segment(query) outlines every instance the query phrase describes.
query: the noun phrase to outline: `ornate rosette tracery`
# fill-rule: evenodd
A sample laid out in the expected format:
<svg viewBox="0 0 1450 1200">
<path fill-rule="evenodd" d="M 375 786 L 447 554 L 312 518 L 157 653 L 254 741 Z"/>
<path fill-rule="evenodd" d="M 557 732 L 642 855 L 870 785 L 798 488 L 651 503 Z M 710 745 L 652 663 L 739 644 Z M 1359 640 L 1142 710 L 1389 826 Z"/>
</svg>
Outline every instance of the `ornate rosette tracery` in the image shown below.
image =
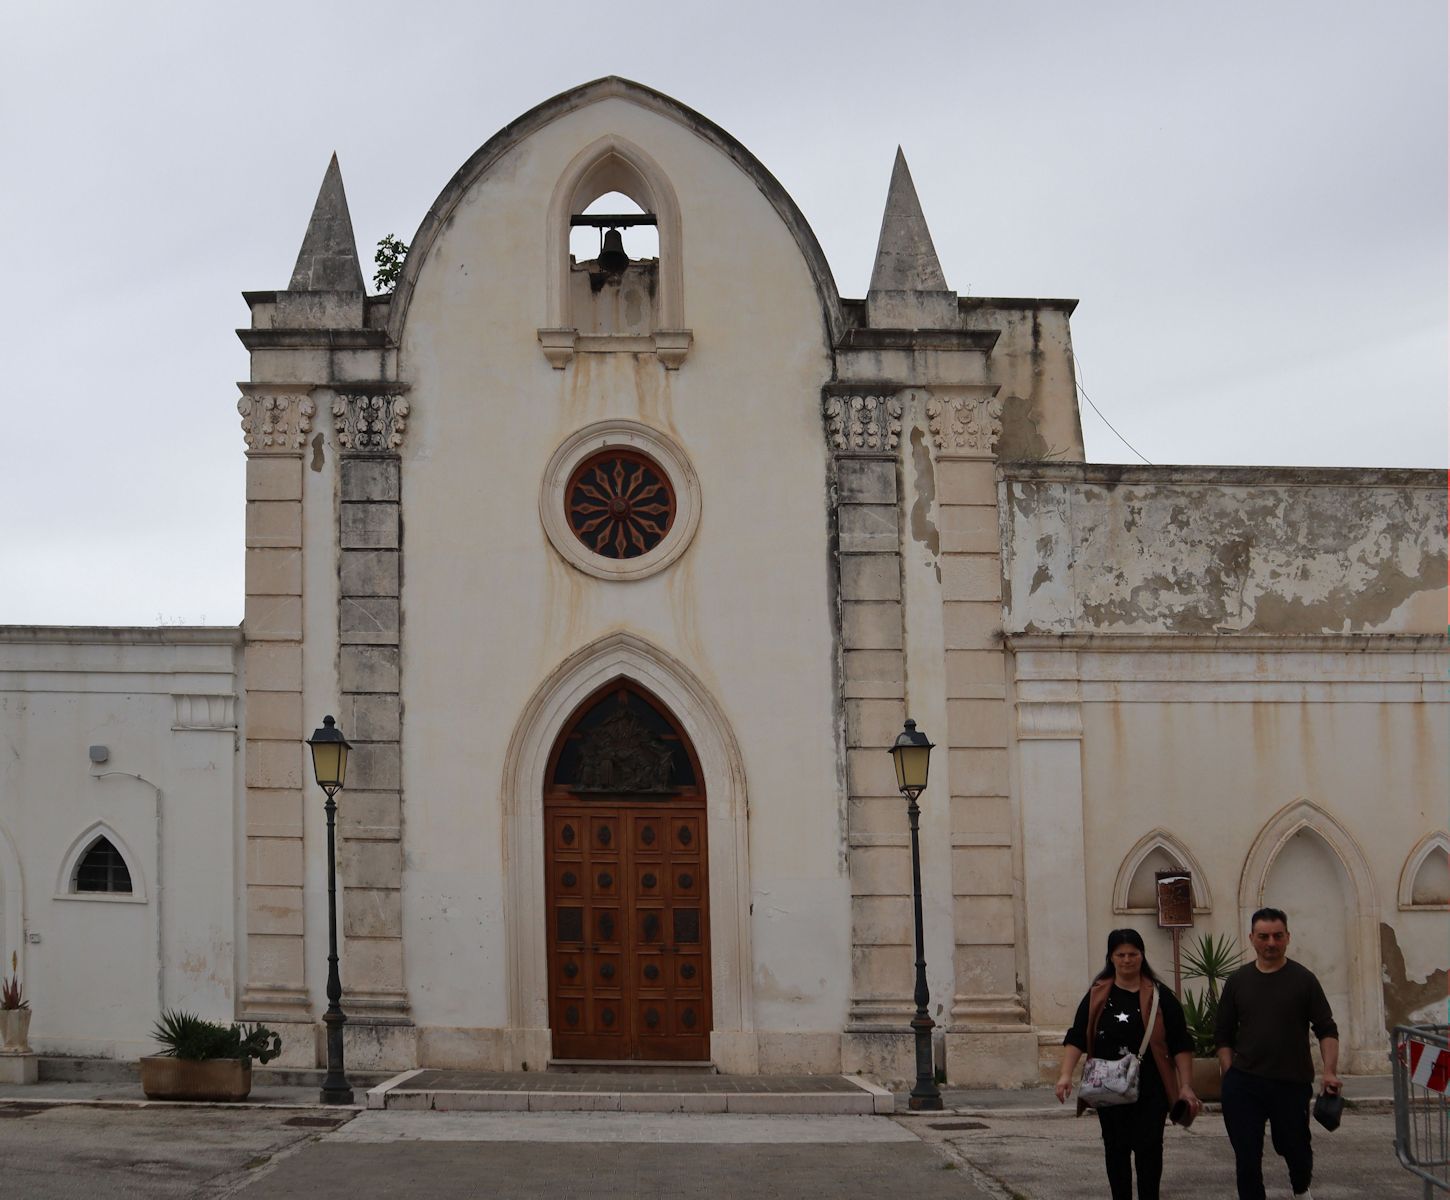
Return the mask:
<svg viewBox="0 0 1450 1200">
<path fill-rule="evenodd" d="M 301 450 L 311 429 L 311 420 L 316 411 L 315 402 L 303 392 L 274 394 L 249 392 L 243 395 L 237 405 L 246 444 L 250 451 L 295 452 Z"/>
<path fill-rule="evenodd" d="M 611 448 L 590 457 L 576 468 L 565 490 L 569 524 L 578 540 L 595 554 L 614 559 L 631 559 L 650 552 L 666 537 L 674 519 L 674 494 L 666 475 L 653 460 L 635 451 Z"/>
<path fill-rule="evenodd" d="M 354 452 L 393 452 L 401 446 L 409 412 L 409 401 L 401 394 L 377 393 L 373 394 L 341 394 L 334 398 L 332 408 L 338 441 L 342 448 Z"/>
<path fill-rule="evenodd" d="M 556 552 L 573 567 L 597 578 L 622 581 L 643 578 L 664 569 L 685 551 L 698 527 L 701 501 L 698 478 L 685 453 L 673 439 L 641 422 L 622 418 L 594 423 L 573 434 L 552 454 L 539 496 L 539 514 L 545 533 Z"/>
</svg>

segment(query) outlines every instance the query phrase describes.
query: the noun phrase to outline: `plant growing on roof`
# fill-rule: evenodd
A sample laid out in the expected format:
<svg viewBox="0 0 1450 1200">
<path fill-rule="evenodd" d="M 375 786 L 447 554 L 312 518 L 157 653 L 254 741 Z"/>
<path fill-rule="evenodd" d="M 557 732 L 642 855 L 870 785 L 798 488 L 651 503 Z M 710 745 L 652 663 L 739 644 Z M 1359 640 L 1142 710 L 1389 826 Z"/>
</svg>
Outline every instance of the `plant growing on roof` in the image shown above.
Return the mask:
<svg viewBox="0 0 1450 1200">
<path fill-rule="evenodd" d="M 380 294 L 389 294 L 393 292 L 402 272 L 409 246 L 393 235 L 389 234 L 379 240 L 375 254 L 375 266 L 374 285 Z"/>
<path fill-rule="evenodd" d="M 1215 1056 L 1215 1032 L 1221 986 L 1243 962 L 1244 953 L 1235 940 L 1227 935 L 1201 934 L 1183 950 L 1183 977 L 1190 979 L 1203 979 L 1205 986 L 1201 991 L 1185 990 L 1183 998 L 1184 1013 L 1196 1057 L 1208 1058 Z"/>
</svg>

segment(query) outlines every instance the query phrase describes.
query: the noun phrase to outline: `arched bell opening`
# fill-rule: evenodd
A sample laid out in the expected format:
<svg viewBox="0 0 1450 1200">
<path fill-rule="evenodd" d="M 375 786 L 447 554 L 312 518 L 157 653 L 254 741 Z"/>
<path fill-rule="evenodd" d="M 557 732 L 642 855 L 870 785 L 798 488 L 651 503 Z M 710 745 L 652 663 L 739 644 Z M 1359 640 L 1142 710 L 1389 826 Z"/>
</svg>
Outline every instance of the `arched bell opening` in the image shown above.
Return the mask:
<svg viewBox="0 0 1450 1200">
<path fill-rule="evenodd" d="M 707 1061 L 710 1057 L 711 1007 L 706 799 L 699 759 L 680 725 L 659 700 L 634 682 L 619 677 L 585 698 L 565 724 L 548 757 L 544 789 L 546 928 L 550 1021 L 555 1059 Z"/>
</svg>

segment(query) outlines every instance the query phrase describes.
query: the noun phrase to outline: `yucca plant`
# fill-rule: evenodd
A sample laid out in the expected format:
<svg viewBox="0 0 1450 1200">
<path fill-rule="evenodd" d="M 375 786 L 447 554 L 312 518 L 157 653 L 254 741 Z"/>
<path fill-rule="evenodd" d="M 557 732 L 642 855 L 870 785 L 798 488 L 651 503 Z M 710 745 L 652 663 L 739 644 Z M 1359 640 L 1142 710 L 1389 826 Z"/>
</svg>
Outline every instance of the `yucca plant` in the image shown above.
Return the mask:
<svg viewBox="0 0 1450 1200">
<path fill-rule="evenodd" d="M 164 1010 L 153 1031 L 153 1038 L 164 1047 L 161 1055 L 196 1061 L 227 1059 L 255 1060 L 264 1065 L 281 1053 L 280 1035 L 260 1025 L 252 1026 L 241 1024 L 222 1025 L 180 1010 Z"/>
<path fill-rule="evenodd" d="M 1242 964 L 1244 953 L 1235 940 L 1226 935 L 1202 934 L 1183 950 L 1183 977 L 1190 979 L 1203 979 L 1206 985 L 1199 993 L 1185 988 L 1183 999 L 1184 1014 L 1196 1057 L 1213 1057 L 1216 1051 L 1215 1034 L 1221 984 Z"/>
</svg>

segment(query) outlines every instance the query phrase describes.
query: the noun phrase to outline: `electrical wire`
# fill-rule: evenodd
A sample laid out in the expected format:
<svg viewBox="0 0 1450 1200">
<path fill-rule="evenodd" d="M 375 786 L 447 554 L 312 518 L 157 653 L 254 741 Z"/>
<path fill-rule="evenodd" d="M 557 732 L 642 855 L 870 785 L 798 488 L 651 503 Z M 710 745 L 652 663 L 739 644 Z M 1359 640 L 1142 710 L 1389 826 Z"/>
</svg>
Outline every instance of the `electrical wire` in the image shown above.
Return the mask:
<svg viewBox="0 0 1450 1200">
<path fill-rule="evenodd" d="M 1155 465 L 1140 452 L 1115 428 L 1089 396 L 1082 385 L 1082 371 L 1080 361 L 1075 351 L 1073 351 L 1075 374 L 1074 382 L 1077 391 L 1092 409 L 1123 444 L 1147 465 Z"/>
</svg>

